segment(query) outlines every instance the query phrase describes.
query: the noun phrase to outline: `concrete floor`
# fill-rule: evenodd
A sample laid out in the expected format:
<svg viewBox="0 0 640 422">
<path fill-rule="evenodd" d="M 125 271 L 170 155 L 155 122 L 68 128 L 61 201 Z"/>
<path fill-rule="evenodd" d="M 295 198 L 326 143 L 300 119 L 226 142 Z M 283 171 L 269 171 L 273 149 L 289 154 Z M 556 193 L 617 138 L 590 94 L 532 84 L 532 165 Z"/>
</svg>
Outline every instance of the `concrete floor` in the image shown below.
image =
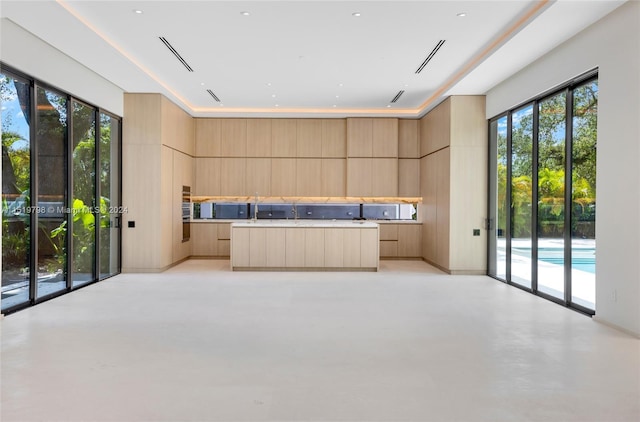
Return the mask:
<svg viewBox="0 0 640 422">
<path fill-rule="evenodd" d="M 162 274 L 124 274 L 2 319 L 1 421 L 512 421 L 640 421 L 640 340 L 596 322 L 587 317 L 487 277 L 479 276 L 448 276 L 419 261 L 382 261 L 379 273 L 274 273 L 230 272 L 227 260 L 189 260 Z"/>
</svg>

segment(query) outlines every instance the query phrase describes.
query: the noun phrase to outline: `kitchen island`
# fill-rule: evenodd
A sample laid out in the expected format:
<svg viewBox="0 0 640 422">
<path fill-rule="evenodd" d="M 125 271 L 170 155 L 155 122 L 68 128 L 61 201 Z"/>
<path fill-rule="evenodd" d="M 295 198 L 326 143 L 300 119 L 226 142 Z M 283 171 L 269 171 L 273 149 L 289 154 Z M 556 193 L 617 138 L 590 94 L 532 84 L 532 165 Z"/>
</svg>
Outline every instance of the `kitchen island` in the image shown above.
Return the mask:
<svg viewBox="0 0 640 422">
<path fill-rule="evenodd" d="M 231 223 L 231 262 L 232 270 L 295 271 L 377 271 L 379 260 L 379 227 L 377 223 L 361 221 L 296 220 L 252 220 Z"/>
</svg>

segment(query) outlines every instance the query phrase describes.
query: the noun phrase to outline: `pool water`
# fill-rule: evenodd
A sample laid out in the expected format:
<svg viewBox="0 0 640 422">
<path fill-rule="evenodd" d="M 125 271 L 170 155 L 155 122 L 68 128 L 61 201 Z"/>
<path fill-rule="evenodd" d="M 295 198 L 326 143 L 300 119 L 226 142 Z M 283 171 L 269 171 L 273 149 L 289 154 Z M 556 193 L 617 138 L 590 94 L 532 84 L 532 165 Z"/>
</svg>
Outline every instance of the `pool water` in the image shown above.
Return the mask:
<svg viewBox="0 0 640 422">
<path fill-rule="evenodd" d="M 587 272 L 595 274 L 595 248 L 576 248 L 572 250 L 572 267 L 573 269 Z M 560 265 L 564 265 L 564 251 L 562 248 L 542 247 L 538 249 L 538 259 L 541 261 L 553 264 Z M 523 256 L 527 256 L 530 257 L 530 250 L 521 248 L 513 248 L 513 253 Z"/>
</svg>

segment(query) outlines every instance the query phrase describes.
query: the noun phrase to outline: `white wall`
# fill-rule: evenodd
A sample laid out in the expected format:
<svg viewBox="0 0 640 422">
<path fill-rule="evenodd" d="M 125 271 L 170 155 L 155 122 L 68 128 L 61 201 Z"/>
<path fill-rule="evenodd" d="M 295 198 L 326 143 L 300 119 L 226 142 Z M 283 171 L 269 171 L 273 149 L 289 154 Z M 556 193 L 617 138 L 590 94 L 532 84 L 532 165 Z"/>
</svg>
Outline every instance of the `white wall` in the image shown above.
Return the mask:
<svg viewBox="0 0 640 422">
<path fill-rule="evenodd" d="M 13 67 L 22 72 L 39 80 L 119 116 L 123 116 L 123 90 L 81 64 L 30 33 L 6 18 L 1 18 L 0 23 L 0 59 L 3 63 Z"/>
<path fill-rule="evenodd" d="M 487 92 L 487 118 L 492 117 L 536 95 L 594 68 L 599 68 L 599 97 L 597 163 L 597 206 L 596 229 L 597 247 L 596 270 L 596 319 L 619 327 L 640 336 L 640 110 L 640 2 L 630 1 L 521 71 Z"/>
</svg>

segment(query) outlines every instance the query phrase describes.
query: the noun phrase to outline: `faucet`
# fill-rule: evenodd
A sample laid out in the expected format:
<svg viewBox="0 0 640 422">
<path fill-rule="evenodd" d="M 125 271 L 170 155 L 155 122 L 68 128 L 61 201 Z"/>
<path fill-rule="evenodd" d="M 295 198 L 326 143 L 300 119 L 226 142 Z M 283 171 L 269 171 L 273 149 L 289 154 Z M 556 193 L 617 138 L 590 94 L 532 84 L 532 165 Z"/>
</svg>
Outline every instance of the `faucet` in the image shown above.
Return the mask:
<svg viewBox="0 0 640 422">
<path fill-rule="evenodd" d="M 258 219 L 258 192 L 255 192 L 254 212 L 254 216 L 253 219 L 256 220 Z"/>
<path fill-rule="evenodd" d="M 297 204 L 295 203 L 293 203 L 292 207 L 292 211 L 294 219 L 295 220 L 299 219 L 298 218 Z"/>
</svg>

